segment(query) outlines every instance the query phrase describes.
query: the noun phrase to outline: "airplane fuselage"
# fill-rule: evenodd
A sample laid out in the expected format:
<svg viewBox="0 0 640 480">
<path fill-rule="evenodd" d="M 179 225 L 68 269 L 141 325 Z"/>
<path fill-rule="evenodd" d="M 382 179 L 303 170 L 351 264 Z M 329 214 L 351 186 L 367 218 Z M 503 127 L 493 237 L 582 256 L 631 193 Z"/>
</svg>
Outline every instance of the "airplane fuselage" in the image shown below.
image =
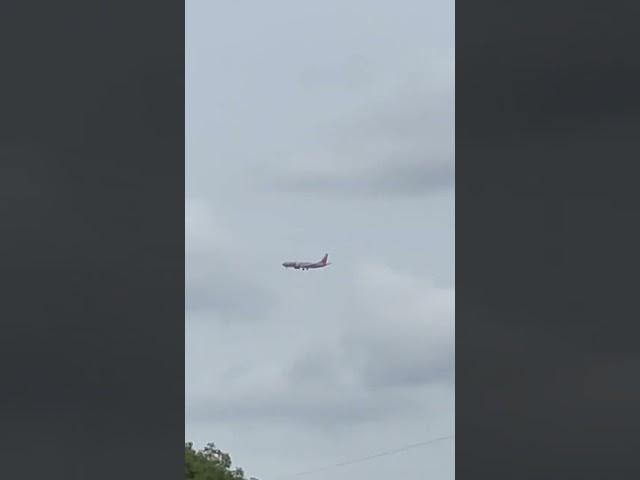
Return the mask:
<svg viewBox="0 0 640 480">
<path fill-rule="evenodd" d="M 325 255 L 321 261 L 317 262 L 299 262 L 293 261 L 285 262 L 281 265 L 286 268 L 293 268 L 299 270 L 304 270 L 322 268 L 331 264 L 327 262 L 328 255 Z"/>
</svg>

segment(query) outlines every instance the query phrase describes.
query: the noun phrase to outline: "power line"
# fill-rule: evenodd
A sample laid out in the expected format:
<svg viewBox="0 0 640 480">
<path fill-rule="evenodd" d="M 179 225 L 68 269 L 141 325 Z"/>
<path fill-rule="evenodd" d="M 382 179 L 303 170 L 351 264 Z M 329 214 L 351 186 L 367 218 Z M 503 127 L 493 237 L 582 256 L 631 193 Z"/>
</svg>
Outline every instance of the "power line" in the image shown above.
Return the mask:
<svg viewBox="0 0 640 480">
<path fill-rule="evenodd" d="M 420 447 L 455 437 L 453 435 L 448 435 L 421 442 L 390 450 L 359 458 L 320 467 L 311 470 L 303 471 L 288 475 L 280 478 L 279 480 L 285 480 L 328 470 L 334 468 L 338 468 L 375 459 L 380 457 L 392 455 L 406 451 L 411 449 Z"/>
</svg>

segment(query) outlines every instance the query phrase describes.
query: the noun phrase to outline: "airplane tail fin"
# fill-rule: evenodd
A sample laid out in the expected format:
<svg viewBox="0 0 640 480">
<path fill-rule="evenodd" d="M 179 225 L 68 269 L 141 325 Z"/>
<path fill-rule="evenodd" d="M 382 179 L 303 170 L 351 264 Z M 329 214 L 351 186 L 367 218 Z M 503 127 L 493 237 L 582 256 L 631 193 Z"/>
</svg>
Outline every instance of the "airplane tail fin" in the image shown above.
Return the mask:
<svg viewBox="0 0 640 480">
<path fill-rule="evenodd" d="M 328 254 L 325 254 L 321 261 L 322 264 L 325 265 L 327 264 L 328 256 Z"/>
</svg>

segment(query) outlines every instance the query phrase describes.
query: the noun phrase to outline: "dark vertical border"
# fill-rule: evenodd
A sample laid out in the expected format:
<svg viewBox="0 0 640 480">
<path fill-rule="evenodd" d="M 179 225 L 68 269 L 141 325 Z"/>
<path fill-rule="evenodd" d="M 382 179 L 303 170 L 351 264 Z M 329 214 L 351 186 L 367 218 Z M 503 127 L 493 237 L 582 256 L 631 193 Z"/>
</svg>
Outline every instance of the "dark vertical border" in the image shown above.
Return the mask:
<svg viewBox="0 0 640 480">
<path fill-rule="evenodd" d="M 0 319 L 1 418 L 0 469 L 2 478 L 129 479 L 175 479 L 183 476 L 184 387 L 184 1 L 119 0 L 104 2 L 64 1 L 11 1 L 3 5 L 0 33 L 3 45 L 0 144 L 2 295 Z"/>
<path fill-rule="evenodd" d="M 640 210 L 638 203 L 640 112 L 640 74 L 637 36 L 640 5 L 636 2 L 517 2 L 457 0 L 456 226 L 457 304 L 456 467 L 457 479 L 567 479 L 640 478 L 637 450 L 640 357 L 637 273 L 640 269 Z"/>
</svg>

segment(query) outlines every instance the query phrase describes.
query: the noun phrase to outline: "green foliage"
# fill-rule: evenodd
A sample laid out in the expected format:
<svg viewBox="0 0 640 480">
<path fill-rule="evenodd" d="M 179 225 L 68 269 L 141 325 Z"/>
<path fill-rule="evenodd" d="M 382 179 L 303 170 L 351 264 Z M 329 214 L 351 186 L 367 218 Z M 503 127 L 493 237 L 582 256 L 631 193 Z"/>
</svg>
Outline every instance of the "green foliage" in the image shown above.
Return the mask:
<svg viewBox="0 0 640 480">
<path fill-rule="evenodd" d="M 192 443 L 185 443 L 185 480 L 246 480 L 242 468 L 236 468 L 232 469 L 232 463 L 230 455 L 220 450 L 212 443 L 207 444 L 202 450 L 195 450 Z"/>
</svg>

